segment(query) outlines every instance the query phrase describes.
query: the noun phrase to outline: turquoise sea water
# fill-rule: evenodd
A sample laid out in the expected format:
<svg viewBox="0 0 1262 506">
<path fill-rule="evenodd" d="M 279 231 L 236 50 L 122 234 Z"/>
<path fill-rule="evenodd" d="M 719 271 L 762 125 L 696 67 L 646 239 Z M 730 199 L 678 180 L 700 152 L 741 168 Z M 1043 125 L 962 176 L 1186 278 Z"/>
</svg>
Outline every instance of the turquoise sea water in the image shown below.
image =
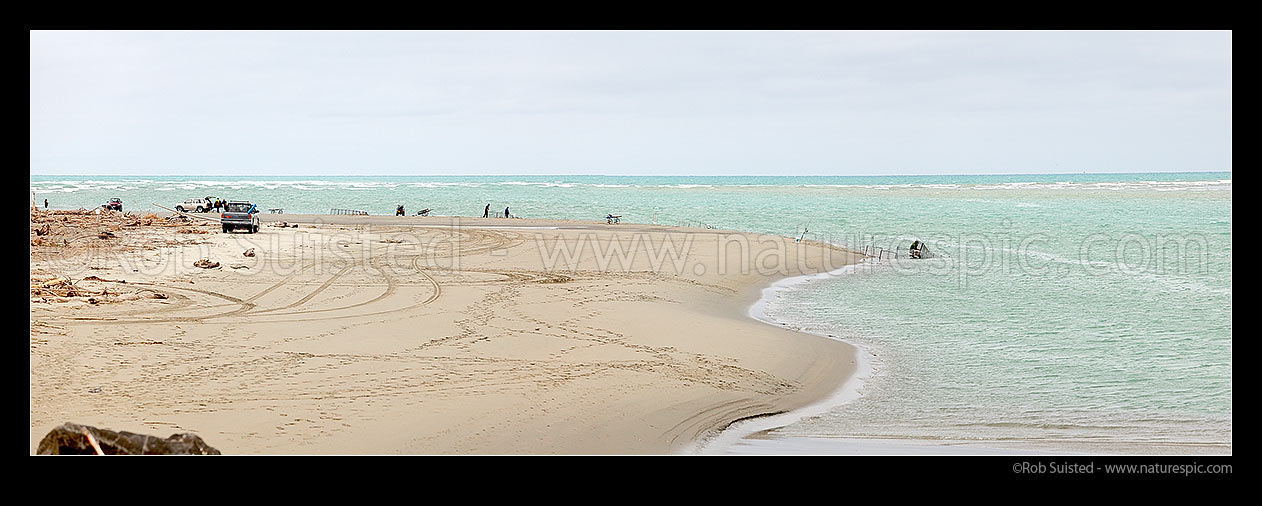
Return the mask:
<svg viewBox="0 0 1262 506">
<path fill-rule="evenodd" d="M 390 215 L 402 203 L 410 214 L 425 207 L 440 215 L 480 216 L 485 205 L 526 218 L 602 219 L 608 213 L 638 223 L 689 224 L 823 240 L 857 248 L 868 246 L 903 252 L 913 239 L 926 241 L 936 256 L 921 261 L 889 260 L 867 264 L 850 273 L 795 286 L 768 303 L 767 316 L 813 332 L 837 335 L 871 353 L 872 374 L 862 385 L 860 398 L 773 432 L 784 437 L 838 437 L 1026 443 L 1044 450 L 1100 442 L 1100 451 L 1143 451 L 1147 445 L 1230 448 L 1232 427 L 1232 173 L 1220 173 L 831 177 L 619 177 L 597 176 L 396 177 L 165 177 L 31 176 L 33 200 L 59 208 L 96 207 L 112 197 L 123 198 L 127 210 L 158 210 L 152 203 L 170 206 L 187 198 L 209 196 L 248 200 L 291 213 L 324 213 L 335 207 L 361 210 Z"/>
</svg>

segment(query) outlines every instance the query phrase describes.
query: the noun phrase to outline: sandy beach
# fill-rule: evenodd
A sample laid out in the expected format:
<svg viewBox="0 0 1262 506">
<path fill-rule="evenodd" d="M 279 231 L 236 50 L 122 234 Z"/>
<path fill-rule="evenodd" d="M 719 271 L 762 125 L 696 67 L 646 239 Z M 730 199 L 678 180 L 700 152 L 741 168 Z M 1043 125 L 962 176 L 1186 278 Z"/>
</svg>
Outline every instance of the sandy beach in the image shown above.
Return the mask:
<svg viewBox="0 0 1262 506">
<path fill-rule="evenodd" d="M 856 359 L 852 345 L 753 320 L 747 312 L 765 286 L 787 277 L 830 271 L 857 261 L 860 256 L 823 243 L 716 230 L 594 222 L 480 218 L 299 215 L 265 215 L 259 234 L 223 233 L 215 221 L 169 222 L 165 215 L 111 225 L 101 218 L 33 214 L 31 257 L 30 449 L 52 428 L 64 422 L 162 436 L 191 431 L 225 454 L 674 454 L 738 420 L 789 411 L 825 398 L 851 377 Z M 65 286 L 80 288 L 79 295 L 59 296 L 36 286 Z M 219 264 L 211 269 L 193 266 L 203 258 Z M 35 232 L 48 221 L 63 228 Z"/>
</svg>

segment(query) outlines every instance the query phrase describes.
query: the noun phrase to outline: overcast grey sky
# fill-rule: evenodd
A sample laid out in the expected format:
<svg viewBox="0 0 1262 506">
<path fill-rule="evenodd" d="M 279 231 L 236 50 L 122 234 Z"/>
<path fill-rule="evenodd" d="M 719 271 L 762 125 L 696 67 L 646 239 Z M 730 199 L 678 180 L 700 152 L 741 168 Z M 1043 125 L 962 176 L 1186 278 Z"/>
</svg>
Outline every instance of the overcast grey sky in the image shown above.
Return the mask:
<svg viewBox="0 0 1262 506">
<path fill-rule="evenodd" d="M 1232 100 L 1231 32 L 50 32 L 30 33 L 30 169 L 33 174 L 157 175 L 210 174 L 322 175 L 539 174 L 674 175 L 766 174 L 837 175 L 1231 170 Z"/>
</svg>

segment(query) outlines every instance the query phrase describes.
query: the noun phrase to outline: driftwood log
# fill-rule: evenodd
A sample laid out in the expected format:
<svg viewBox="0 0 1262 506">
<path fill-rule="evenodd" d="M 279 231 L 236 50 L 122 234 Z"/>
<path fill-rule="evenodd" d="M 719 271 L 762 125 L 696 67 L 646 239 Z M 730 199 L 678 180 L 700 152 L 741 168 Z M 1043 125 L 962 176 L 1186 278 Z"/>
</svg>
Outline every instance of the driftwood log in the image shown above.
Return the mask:
<svg viewBox="0 0 1262 506">
<path fill-rule="evenodd" d="M 36 454 L 44 455 L 221 455 L 220 451 L 206 444 L 199 436 L 190 433 L 176 434 L 164 439 L 153 436 L 124 432 L 119 432 L 71 423 L 66 423 L 49 432 L 41 441 Z"/>
</svg>

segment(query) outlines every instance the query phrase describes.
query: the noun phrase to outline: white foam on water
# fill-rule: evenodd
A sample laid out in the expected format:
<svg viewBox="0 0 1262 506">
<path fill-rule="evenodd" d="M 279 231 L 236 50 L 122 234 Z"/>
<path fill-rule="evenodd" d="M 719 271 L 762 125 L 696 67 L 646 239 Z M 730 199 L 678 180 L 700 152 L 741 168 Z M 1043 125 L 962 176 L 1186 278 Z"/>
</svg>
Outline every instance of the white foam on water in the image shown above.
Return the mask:
<svg viewBox="0 0 1262 506">
<path fill-rule="evenodd" d="M 863 348 L 851 343 L 847 343 L 856 348 L 856 368 L 851 377 L 824 399 L 810 405 L 781 414 L 759 417 L 734 423 L 718 433 L 708 435 L 684 448 L 680 453 L 703 454 L 723 453 L 729 448 L 755 433 L 785 426 L 807 418 L 824 414 L 832 408 L 860 398 L 863 384 L 874 372 L 875 357 Z M 748 313 L 750 317 L 778 328 L 787 327 L 766 315 L 766 308 L 772 300 L 779 298 L 782 293 L 809 282 L 853 274 L 860 264 L 851 264 L 829 272 L 792 277 L 780 280 L 762 290 L 760 299 L 750 306 Z M 806 332 L 821 338 L 846 341 L 824 335 Z"/>
<path fill-rule="evenodd" d="M 935 442 L 908 440 L 805 437 L 779 437 L 772 439 L 746 438 L 727 448 L 725 453 L 731 455 L 849 455 L 857 456 L 886 455 L 906 456 L 917 455 L 1059 455 L 1057 453 L 978 446 L 974 443 L 964 442 Z"/>
<path fill-rule="evenodd" d="M 489 226 L 477 225 L 461 224 L 461 228 L 501 229 L 511 230 L 524 229 L 532 229 L 553 230 L 557 230 L 561 228 L 556 226 Z"/>
<path fill-rule="evenodd" d="M 508 181 L 506 182 L 499 182 L 494 184 L 521 186 L 529 186 L 552 187 L 559 187 L 568 188 L 576 186 L 576 183 L 553 182 L 535 182 L 513 181 Z"/>
<path fill-rule="evenodd" d="M 471 187 L 480 187 L 489 183 L 473 182 L 409 182 L 404 184 L 409 187 L 418 188 L 424 188 Z"/>
</svg>

